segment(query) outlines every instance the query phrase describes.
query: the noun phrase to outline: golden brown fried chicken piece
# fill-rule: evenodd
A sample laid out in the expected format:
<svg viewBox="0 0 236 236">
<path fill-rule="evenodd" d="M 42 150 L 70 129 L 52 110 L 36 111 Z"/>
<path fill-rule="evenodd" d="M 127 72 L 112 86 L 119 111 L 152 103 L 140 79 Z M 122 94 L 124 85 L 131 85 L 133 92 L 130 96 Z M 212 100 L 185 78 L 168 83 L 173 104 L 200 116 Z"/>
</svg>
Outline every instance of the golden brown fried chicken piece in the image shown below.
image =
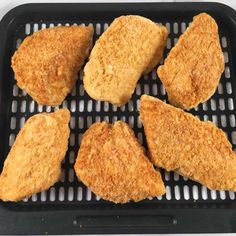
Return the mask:
<svg viewBox="0 0 236 236">
<path fill-rule="evenodd" d="M 210 98 L 214 94 L 224 69 L 224 57 L 221 49 L 219 40 L 218 27 L 214 19 L 205 12 L 194 17 L 192 23 L 179 39 L 175 47 L 172 48 L 163 65 L 158 68 L 157 72 L 168 93 L 168 98 L 171 104 L 186 109 L 190 109 L 195 107 L 200 103 L 204 102 Z"/>
<path fill-rule="evenodd" d="M 88 62 L 85 67 L 84 82 L 85 89 L 91 97 L 97 100 L 107 101 L 118 106 L 125 104 L 129 100 L 133 93 L 137 83 L 143 73 L 148 73 L 158 64 L 163 54 L 164 46 L 165 48 L 168 33 L 166 28 L 157 24 L 146 18 L 134 15 L 130 15 L 126 16 L 122 16 L 115 19 L 110 26 L 102 35 L 98 40 L 93 48 Z"/>
<path fill-rule="evenodd" d="M 70 92 L 76 83 L 78 70 L 80 70 L 85 60 L 89 56 L 89 51 L 92 45 L 93 29 L 91 26 L 60 26 L 52 28 L 45 29 L 35 33 L 24 40 L 12 58 L 12 67 L 15 73 L 15 78 L 19 87 L 24 90 L 38 103 L 44 105 L 49 105 L 53 106 L 60 105 L 65 98 Z"/>
<path fill-rule="evenodd" d="M 132 200 L 137 202 L 146 198 L 164 194 L 166 191 L 159 172 L 155 170 L 150 162 L 145 155 L 143 147 L 138 142 L 133 132 L 126 123 L 120 121 L 112 125 L 105 122 L 93 124 L 86 132 L 83 137 L 74 168 L 79 179 L 95 193 L 104 199 L 117 203 L 125 203 Z"/>
<path fill-rule="evenodd" d="M 52 113 L 43 113 L 35 115 L 28 119 L 26 123 L 17 136 L 15 141 L 4 163 L 3 171 L 0 176 L 0 198 L 4 201 L 17 201 L 30 196 L 33 194 L 47 189 L 60 179 L 61 171 L 61 163 L 64 158 L 67 149 L 68 139 L 70 131 L 68 125 L 70 118 L 70 112 L 66 109 L 62 109 Z"/>
<path fill-rule="evenodd" d="M 236 154 L 232 151 L 232 147 L 225 134 L 222 130 L 216 127 L 213 123 L 208 121 L 204 122 L 201 121 L 196 117 L 180 109 L 176 108 L 150 96 L 143 95 L 141 98 L 141 103 L 140 112 L 148 144 L 151 160 L 155 165 L 163 168 L 169 171 L 175 171 L 180 174 L 201 183 L 211 189 L 222 190 L 229 190 L 236 191 Z"/>
</svg>

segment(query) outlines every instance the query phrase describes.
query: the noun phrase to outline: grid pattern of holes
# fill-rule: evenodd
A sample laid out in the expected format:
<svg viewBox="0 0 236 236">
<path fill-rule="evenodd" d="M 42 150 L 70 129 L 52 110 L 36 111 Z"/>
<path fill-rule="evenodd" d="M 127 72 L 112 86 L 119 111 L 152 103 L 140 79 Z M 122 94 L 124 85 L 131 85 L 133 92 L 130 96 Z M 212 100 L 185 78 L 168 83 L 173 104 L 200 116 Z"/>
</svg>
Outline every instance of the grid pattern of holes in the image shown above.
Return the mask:
<svg viewBox="0 0 236 236">
<path fill-rule="evenodd" d="M 60 107 L 68 108 L 71 112 L 72 117 L 70 123 L 71 134 L 69 141 L 69 149 L 66 157 L 62 164 L 63 171 L 61 179 L 57 184 L 48 190 L 34 195 L 28 199 L 24 199 L 22 203 L 33 202 L 83 202 L 99 201 L 100 197 L 95 195 L 78 180 L 74 172 L 73 167 L 82 135 L 91 124 L 97 121 L 105 120 L 111 122 L 118 120 L 122 120 L 128 123 L 134 130 L 140 143 L 146 146 L 142 125 L 138 113 L 140 95 L 144 93 L 159 97 L 162 101 L 167 101 L 166 92 L 164 87 L 157 77 L 155 69 L 150 74 L 143 77 L 136 86 L 135 92 L 131 100 L 125 105 L 120 108 L 106 102 L 94 101 L 85 93 L 82 82 L 84 72 L 80 71 L 78 81 L 76 86 Z M 191 111 L 195 115 L 204 120 L 211 120 L 226 132 L 235 149 L 236 141 L 236 132 L 233 130 L 236 125 L 233 94 L 232 96 L 233 85 L 231 82 L 229 61 L 230 57 L 228 50 L 227 37 L 223 35 L 221 37 L 221 43 L 225 59 L 225 71 L 215 94 L 212 98 Z M 175 173 L 165 171 L 161 170 L 162 176 L 166 186 L 166 195 L 146 200 L 145 202 L 158 200 L 157 201 L 207 201 L 235 200 L 235 193 L 227 191 L 211 191 L 205 187 Z M 59 107 L 42 106 L 33 101 L 25 92 L 21 90 L 14 83 L 12 94 L 11 117 L 9 127 L 9 149 L 15 140 L 16 135 L 25 122 L 27 118 L 39 112 L 52 112 L 59 108 Z M 166 56 L 171 48 L 177 42 L 179 35 L 185 31 L 189 23 L 184 22 L 164 23 L 169 31 L 169 37 L 167 41 L 167 49 L 164 56 Z M 18 48 L 23 39 L 28 35 L 41 29 L 62 25 L 61 23 L 47 23 L 38 24 L 25 24 L 24 32 L 18 33 L 15 43 L 15 48 Z M 97 23 L 93 25 L 95 29 L 95 41 L 107 28 L 109 23 Z M 70 25 L 68 23 L 63 25 Z"/>
</svg>

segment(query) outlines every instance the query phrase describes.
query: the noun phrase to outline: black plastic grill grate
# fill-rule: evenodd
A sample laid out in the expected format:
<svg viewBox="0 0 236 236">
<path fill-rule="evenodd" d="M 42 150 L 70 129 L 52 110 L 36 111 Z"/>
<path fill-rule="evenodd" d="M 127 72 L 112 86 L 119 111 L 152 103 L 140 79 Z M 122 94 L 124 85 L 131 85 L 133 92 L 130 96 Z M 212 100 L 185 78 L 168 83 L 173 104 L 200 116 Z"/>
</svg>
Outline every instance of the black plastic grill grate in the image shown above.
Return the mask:
<svg viewBox="0 0 236 236">
<path fill-rule="evenodd" d="M 76 177 L 73 168 L 74 163 L 82 136 L 89 126 L 96 121 L 100 121 L 105 120 L 111 122 L 118 120 L 122 120 L 128 123 L 134 130 L 139 141 L 146 146 L 144 132 L 139 117 L 139 99 L 142 94 L 149 94 L 157 97 L 165 101 L 167 98 L 165 90 L 156 74 L 156 68 L 150 73 L 142 77 L 137 85 L 131 100 L 125 105 L 119 108 L 106 102 L 102 102 L 93 100 L 88 96 L 84 90 L 82 81 L 84 72 L 80 71 L 78 80 L 76 86 L 60 107 L 64 107 L 69 109 L 71 113 L 69 148 L 65 159 L 62 164 L 63 172 L 60 182 L 48 190 L 38 194 L 35 194 L 30 198 L 18 203 L 26 205 L 34 203 L 39 204 L 45 203 L 50 204 L 61 202 L 76 204 L 81 204 L 106 203 L 84 186 Z M 225 70 L 217 90 L 212 98 L 191 111 L 195 115 L 196 115 L 202 120 L 210 120 L 225 131 L 234 148 L 236 147 L 235 114 L 235 101 L 232 94 L 232 90 L 236 89 L 233 85 L 230 73 L 230 56 L 228 48 L 228 41 L 226 32 L 221 31 L 220 37 L 225 59 Z M 161 170 L 162 176 L 166 186 L 166 195 L 144 200 L 143 203 L 147 204 L 155 202 L 213 202 L 231 201 L 235 199 L 235 193 L 226 191 L 211 191 L 205 187 L 195 182 L 189 180 L 175 173 L 171 173 Z M 28 117 L 43 111 L 52 112 L 59 107 L 42 106 L 33 101 L 28 95 L 14 84 L 12 89 L 10 119 L 7 125 L 9 129 L 9 150 L 12 145 L 16 136 Z M 79 24 L 83 22 L 63 23 L 55 22 L 36 23 L 32 22 L 18 28 L 15 32 L 15 39 L 13 49 L 18 48 L 23 39 L 27 36 L 41 29 L 61 25 L 66 25 Z M 162 22 L 167 28 L 169 32 L 169 36 L 164 56 L 165 57 L 189 24 L 189 22 Z M 84 22 L 86 25 L 92 24 L 95 30 L 94 35 L 94 40 L 96 40 L 108 26 L 108 22 L 104 23 L 92 23 Z"/>
<path fill-rule="evenodd" d="M 60 107 L 68 107 L 72 116 L 70 124 L 71 132 L 67 154 L 62 165 L 63 173 L 61 180 L 48 190 L 16 203 L 0 201 L 0 234 L 70 234 L 139 233 L 195 233 L 236 232 L 236 216 L 235 193 L 226 191 L 212 191 L 197 183 L 189 180 L 172 172 L 161 171 L 166 187 L 167 194 L 161 197 L 156 197 L 136 203 L 122 204 L 115 204 L 100 199 L 75 178 L 73 167 L 82 135 L 94 121 L 105 120 L 112 122 L 116 120 L 124 120 L 133 128 L 139 141 L 146 147 L 145 138 L 139 116 L 139 99 L 142 94 L 147 93 L 168 102 L 165 90 L 154 70 L 149 74 L 141 78 L 130 101 L 123 107 L 118 108 L 108 103 L 92 100 L 83 89 L 83 71 L 79 73 L 76 86 Z M 218 24 L 220 32 L 220 39 L 225 58 L 225 70 L 217 90 L 213 97 L 205 103 L 189 111 L 203 120 L 211 120 L 219 127 L 223 129 L 236 151 L 236 115 L 235 111 L 236 99 L 236 71 L 235 67 L 236 49 L 236 12 L 228 7 L 218 3 L 183 3 L 84 3 L 66 4 L 26 4 L 13 9 L 0 21 L 0 148 L 0 170 L 14 140 L 21 127 L 29 117 L 40 112 L 52 112 L 56 109 L 48 106 L 38 106 L 29 96 L 16 86 L 10 63 L 11 57 L 25 37 L 40 29 L 59 25 L 86 24 L 93 24 L 95 31 L 94 42 L 117 16 L 130 14 L 141 15 L 167 26 L 170 33 L 164 56 L 165 57 L 189 24 L 193 16 L 201 12 L 207 12 L 215 18 Z"/>
</svg>

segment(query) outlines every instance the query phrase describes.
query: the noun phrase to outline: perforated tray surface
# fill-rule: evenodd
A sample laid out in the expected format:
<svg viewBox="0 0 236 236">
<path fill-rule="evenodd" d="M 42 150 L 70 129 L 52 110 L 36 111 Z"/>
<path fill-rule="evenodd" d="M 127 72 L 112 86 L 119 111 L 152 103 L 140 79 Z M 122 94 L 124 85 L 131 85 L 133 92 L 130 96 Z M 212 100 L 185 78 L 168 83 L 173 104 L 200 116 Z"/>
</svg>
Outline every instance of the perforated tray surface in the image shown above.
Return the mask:
<svg viewBox="0 0 236 236">
<path fill-rule="evenodd" d="M 0 202 L 0 233 L 60 233 L 114 233 L 175 232 L 231 232 L 236 231 L 236 218 L 235 193 L 226 191 L 212 191 L 199 184 L 172 172 L 161 171 L 166 187 L 166 196 L 159 196 L 136 203 L 131 203 L 124 205 L 114 204 L 103 200 L 94 194 L 76 178 L 73 167 L 78 150 L 82 135 L 93 122 L 105 120 L 111 122 L 122 120 L 128 123 L 134 130 L 141 144 L 146 145 L 143 128 L 139 118 L 139 99 L 142 94 L 149 94 L 168 102 L 165 90 L 156 74 L 156 67 L 152 72 L 140 79 L 131 100 L 125 105 L 119 108 L 106 102 L 95 101 L 88 96 L 83 87 L 83 70 L 80 71 L 76 86 L 60 107 L 68 108 L 71 112 L 69 147 L 64 161 L 62 165 L 63 173 L 61 180 L 47 191 L 34 195 L 30 198 L 17 203 L 6 203 Z M 34 4 L 24 5 L 13 10 L 5 16 L 0 26 L 0 71 L 1 77 L 0 86 L 0 139 L 0 167 L 2 168 L 3 163 L 19 131 L 29 117 L 40 112 L 51 112 L 59 108 L 38 105 L 23 91 L 17 87 L 13 72 L 10 67 L 10 58 L 25 37 L 41 29 L 61 25 L 83 24 L 87 25 L 92 24 L 95 30 L 94 41 L 103 33 L 115 17 L 127 14 L 140 14 L 166 26 L 169 32 L 169 36 L 164 56 L 165 57 L 197 13 L 205 11 L 210 13 L 216 20 L 219 26 L 221 44 L 225 59 L 225 69 L 217 90 L 213 97 L 190 112 L 203 120 L 210 120 L 225 131 L 234 148 L 236 148 L 236 121 L 235 114 L 236 104 L 235 63 L 235 45 L 231 43 L 236 39 L 235 12 L 228 7 L 218 4 L 199 3 L 163 4 Z"/>
</svg>

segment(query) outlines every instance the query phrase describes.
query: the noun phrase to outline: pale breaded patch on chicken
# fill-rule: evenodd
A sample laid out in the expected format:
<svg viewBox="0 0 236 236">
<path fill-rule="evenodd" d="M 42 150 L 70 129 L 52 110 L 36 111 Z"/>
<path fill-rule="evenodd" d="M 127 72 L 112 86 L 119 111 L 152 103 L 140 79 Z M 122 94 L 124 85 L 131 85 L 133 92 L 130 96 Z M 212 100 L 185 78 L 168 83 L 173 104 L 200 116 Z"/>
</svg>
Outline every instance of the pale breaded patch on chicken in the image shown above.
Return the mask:
<svg viewBox="0 0 236 236">
<path fill-rule="evenodd" d="M 89 51 L 92 45 L 93 30 L 93 26 L 84 26 L 61 26 L 45 29 L 35 33 L 33 35 L 26 37 L 12 58 L 12 67 L 15 73 L 15 78 L 19 87 L 27 92 L 38 104 L 55 106 L 60 105 L 65 98 L 70 92 L 76 83 L 78 71 L 80 70 L 85 60 L 89 56 Z"/>
<path fill-rule="evenodd" d="M 160 79 L 164 85 L 167 91 L 170 103 L 184 109 L 190 109 L 195 107 L 200 103 L 204 102 L 210 98 L 214 94 L 224 69 L 224 56 L 222 52 L 219 40 L 218 27 L 214 19 L 205 12 L 194 17 L 192 23 L 180 37 L 176 45 L 171 50 L 163 65 L 158 68 L 157 72 Z"/>
<path fill-rule="evenodd" d="M 142 74 L 150 72 L 159 62 L 162 57 L 168 34 L 167 29 L 163 26 L 161 26 L 144 17 L 133 15 L 129 15 L 127 16 L 122 16 L 115 19 L 107 30 L 99 38 L 91 52 L 89 60 L 84 69 L 84 86 L 86 91 L 93 99 L 98 100 L 107 101 L 118 106 L 125 104 L 131 97 L 138 81 Z"/>
<path fill-rule="evenodd" d="M 26 123 L 20 131 L 4 163 L 3 171 L 0 176 L 0 198 L 4 201 L 17 201 L 30 196 L 33 194 L 47 189 L 60 179 L 61 173 L 61 164 L 67 150 L 68 143 L 68 139 L 70 131 L 68 125 L 70 118 L 70 112 L 66 109 L 62 109 L 52 113 L 43 113 L 35 115 L 28 119 Z"/>
<path fill-rule="evenodd" d="M 112 125 L 105 122 L 93 124 L 85 133 L 83 137 L 74 168 L 76 173 L 77 177 L 95 193 L 104 199 L 117 203 L 126 203 L 132 200 L 136 202 L 146 198 L 164 194 L 166 191 L 159 172 L 155 170 L 153 166 L 145 155 L 143 147 L 138 142 L 132 129 L 124 122 L 119 121 Z"/>
<path fill-rule="evenodd" d="M 158 99 L 145 95 L 141 96 L 141 105 L 140 109 L 141 119 L 143 123 L 149 149 L 151 160 L 156 166 L 161 167 L 169 171 L 175 171 L 180 174 L 207 186 L 208 188 L 218 190 L 229 190 L 236 191 L 236 155 L 232 150 L 232 146 L 223 131 L 215 126 L 212 122 L 207 121 L 203 122 L 189 113 L 165 103 Z"/>
</svg>

